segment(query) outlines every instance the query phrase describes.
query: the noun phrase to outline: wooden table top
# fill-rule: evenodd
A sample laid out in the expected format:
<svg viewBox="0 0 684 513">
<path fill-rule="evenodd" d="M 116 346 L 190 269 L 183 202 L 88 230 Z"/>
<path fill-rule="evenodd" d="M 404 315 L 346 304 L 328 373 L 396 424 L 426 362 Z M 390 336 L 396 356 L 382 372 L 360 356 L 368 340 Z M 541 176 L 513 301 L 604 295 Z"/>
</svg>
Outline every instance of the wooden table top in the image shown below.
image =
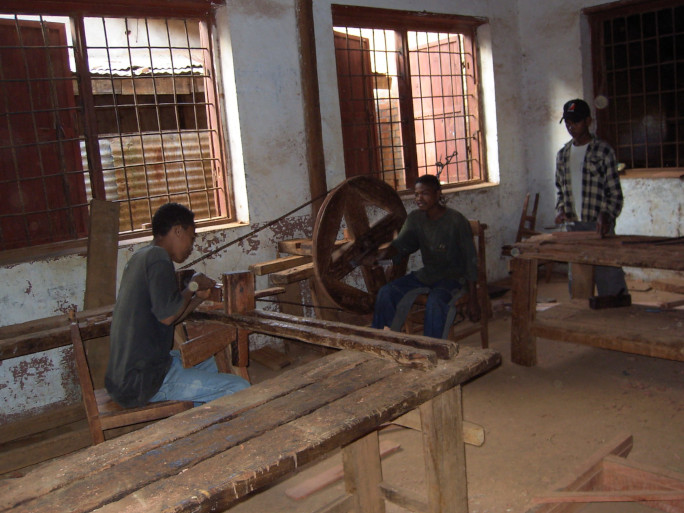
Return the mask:
<svg viewBox="0 0 684 513">
<path fill-rule="evenodd" d="M 42 465 L 23 477 L 0 482 L 0 512 L 83 513 L 96 510 L 100 513 L 171 511 L 184 512 L 220 511 L 228 508 L 241 498 L 378 428 L 382 424 L 408 412 L 444 392 L 494 368 L 502 362 L 499 352 L 462 347 L 457 355 L 426 369 L 399 365 L 395 360 L 360 351 L 342 350 L 290 370 L 273 379 L 258 384 L 248 389 L 166 419 L 139 430 Z"/>
<path fill-rule="evenodd" d="M 684 239 L 680 238 L 633 235 L 608 236 L 600 239 L 595 232 L 577 232 L 560 232 L 538 235 L 514 244 L 513 255 L 518 258 L 548 260 L 589 264 L 677 270 L 684 270 Z"/>
</svg>

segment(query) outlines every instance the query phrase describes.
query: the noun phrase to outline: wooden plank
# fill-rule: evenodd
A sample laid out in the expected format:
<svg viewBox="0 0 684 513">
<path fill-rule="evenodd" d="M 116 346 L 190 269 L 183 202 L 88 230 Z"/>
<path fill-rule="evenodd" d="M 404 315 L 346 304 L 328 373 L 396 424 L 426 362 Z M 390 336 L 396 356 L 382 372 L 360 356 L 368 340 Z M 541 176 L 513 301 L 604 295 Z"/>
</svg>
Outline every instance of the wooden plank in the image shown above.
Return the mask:
<svg viewBox="0 0 684 513">
<path fill-rule="evenodd" d="M 292 360 L 285 354 L 269 346 L 264 346 L 250 352 L 250 358 L 253 360 L 270 369 L 276 371 L 280 370 L 292 363 Z"/>
<path fill-rule="evenodd" d="M 354 497 L 354 511 L 368 513 L 385 513 L 384 500 L 380 487 L 382 480 L 382 472 L 378 432 L 374 431 L 349 445 L 343 448 L 342 453 L 344 470 L 345 490 Z"/>
<path fill-rule="evenodd" d="M 243 271 L 235 271 L 237 272 L 225 273 L 222 276 L 222 280 L 224 292 L 225 313 L 241 313 L 254 310 L 255 306 L 254 297 L 255 283 L 254 276 L 251 272 Z"/>
<path fill-rule="evenodd" d="M 253 312 L 249 314 L 234 314 L 224 315 L 213 312 L 198 312 L 194 318 L 232 324 L 239 328 L 269 335 L 303 341 L 321 346 L 342 349 L 351 349 L 371 353 L 381 357 L 392 359 L 403 365 L 424 368 L 428 368 L 434 366 L 437 360 L 436 354 L 430 350 L 413 348 L 382 340 L 377 340 L 346 333 L 331 333 L 323 328 L 307 327 L 306 331 L 302 330 L 300 325 L 286 320 L 271 320 L 260 318 Z"/>
<path fill-rule="evenodd" d="M 293 255 L 306 255 L 311 256 L 313 253 L 313 241 L 310 239 L 300 238 L 302 239 L 294 239 L 279 241 L 278 244 L 278 252 L 281 253 Z M 338 247 L 348 242 L 348 239 L 343 239 L 335 241 L 334 245 Z"/>
<path fill-rule="evenodd" d="M 255 299 L 273 296 L 284 294 L 286 290 L 285 287 L 270 287 L 268 288 L 259 290 L 255 290 L 254 295 Z"/>
<path fill-rule="evenodd" d="M 515 258 L 511 261 L 512 279 L 512 301 L 511 336 L 511 358 L 514 363 L 526 366 L 533 366 L 537 364 L 536 337 L 532 334 L 531 329 L 536 313 L 537 281 L 537 262 L 532 260 L 526 260 Z"/>
<path fill-rule="evenodd" d="M 322 328 L 334 333 L 350 334 L 362 337 L 371 338 L 404 345 L 421 349 L 427 349 L 435 352 L 438 357 L 444 359 L 450 359 L 458 353 L 458 344 L 452 341 L 437 339 L 420 335 L 408 335 L 404 333 L 385 330 L 380 330 L 364 326 L 357 326 L 331 321 L 323 320 L 307 317 L 297 317 L 289 316 L 276 312 L 256 311 L 252 313 L 260 319 L 287 322 L 301 326 L 305 330 L 312 328 Z"/>
<path fill-rule="evenodd" d="M 423 513 L 429 511 L 429 505 L 420 497 L 409 490 L 400 490 L 384 482 L 380 486 L 382 492 L 386 500 L 395 504 L 406 510 L 416 513 Z"/>
<path fill-rule="evenodd" d="M 90 204 L 90 216 L 86 273 L 86 284 L 84 300 L 84 306 L 86 310 L 114 304 L 116 300 L 116 285 L 118 250 L 119 222 L 119 203 L 93 199 Z"/>
<path fill-rule="evenodd" d="M 517 258 L 529 259 L 550 260 L 564 262 L 575 262 L 596 265 L 622 266 L 677 270 L 684 271 L 684 244 L 654 244 L 663 237 L 652 237 L 629 235 L 592 240 L 560 240 L 556 238 L 545 240 L 535 237 L 516 243 L 513 251 Z"/>
<path fill-rule="evenodd" d="M 318 491 L 338 481 L 344 477 L 344 469 L 342 464 L 338 464 L 285 490 L 285 495 L 291 499 L 296 500 L 301 500 Z M 381 440 L 379 452 L 381 458 L 392 454 L 401 448 L 399 444 L 389 440 Z"/>
<path fill-rule="evenodd" d="M 296 255 L 291 255 L 260 263 L 250 265 L 249 268 L 254 274 L 259 276 L 273 273 L 310 263 L 312 260 L 312 256 Z"/>
<path fill-rule="evenodd" d="M 327 357 L 304 364 L 282 374 L 278 380 L 270 380 L 250 388 L 250 394 L 235 394 L 213 401 L 222 408 L 196 408 L 175 416 L 171 419 L 163 419 L 145 428 L 147 438 L 142 439 L 139 434 L 125 435 L 99 445 L 90 447 L 81 453 L 45 464 L 31 472 L 26 480 L 0 481 L 0 512 L 17 504 L 37 497 L 101 470 L 105 467 L 117 465 L 214 425 L 231 419 L 240 414 L 263 405 L 276 398 L 311 385 L 328 376 L 335 376 L 348 369 L 352 369 L 371 358 L 368 354 L 352 352 L 338 352 Z"/>
<path fill-rule="evenodd" d="M 46 496 L 42 496 L 15 506 L 14 512 L 36 512 L 49 513 L 60 510 L 56 505 L 72 505 L 71 513 L 85 513 L 102 506 L 122 495 L 136 491 L 144 494 L 145 487 L 154 488 L 156 483 L 191 470 L 207 459 L 213 459 L 217 453 L 226 454 L 233 452 L 232 448 L 242 451 L 244 446 L 255 440 L 278 451 L 281 439 L 263 435 L 306 416 L 310 413 L 347 397 L 361 397 L 370 385 L 398 373 L 396 366 L 382 359 L 371 358 L 356 366 L 317 381 L 305 389 L 282 395 L 245 413 L 165 445 L 112 466 L 108 465 L 89 476 L 87 480 L 74 481 Z M 354 424 L 350 422 L 341 429 L 352 431 L 351 439 L 358 438 L 359 433 L 354 431 Z M 159 501 L 160 497 L 143 499 L 149 505 Z M 139 512 L 140 504 L 136 498 L 135 512 Z M 258 464 L 264 460 L 251 454 Z M 212 474 L 220 473 L 218 469 L 213 469 Z M 114 482 L 118 483 L 116 487 L 109 486 Z M 229 479 L 230 471 L 225 476 Z"/>
<path fill-rule="evenodd" d="M 625 482 L 636 480 L 647 485 L 646 488 L 659 489 L 684 490 L 684 473 L 678 472 L 649 465 L 629 460 L 624 457 L 610 454 L 604 457 L 602 461 L 605 476 L 603 480 L 606 486 L 613 489 L 617 489 L 625 484 Z"/>
<path fill-rule="evenodd" d="M 354 497 L 348 494 L 344 494 L 329 503 L 318 509 L 312 513 L 348 513 L 353 512 Z"/>
<path fill-rule="evenodd" d="M 48 0 L 37 3 L 27 3 L 20 0 L 3 0 L 3 8 L 10 12 L 22 12 L 38 14 L 46 12 L 68 15 L 75 11 L 80 11 L 85 15 L 105 16 L 110 15 L 125 16 L 130 14 L 132 9 L 141 16 L 152 16 L 159 15 L 159 9 L 170 8 L 180 17 L 190 18 L 210 14 L 213 6 L 212 0 L 149 0 L 142 5 L 134 0 L 115 0 L 105 3 L 98 3 L 94 5 L 91 1 L 83 0 Z"/>
<path fill-rule="evenodd" d="M 11 335 L 0 340 L 0 360 L 8 359 L 44 351 L 72 344 L 68 317 L 64 316 L 54 317 L 32 321 L 13 326 L 4 332 Z M 104 307 L 76 313 L 77 319 L 85 321 L 94 319 L 99 321 L 83 327 L 84 336 L 105 336 L 109 331 L 108 323 L 110 323 L 113 304 Z M 32 331 L 33 326 L 52 325 L 53 321 L 57 326 L 39 331 Z"/>
<path fill-rule="evenodd" d="M 10 441 L 25 437 L 50 429 L 81 420 L 86 418 L 83 407 L 81 403 L 54 407 L 39 414 L 30 416 L 15 420 L 0 426 L 0 444 L 4 444 Z"/>
<path fill-rule="evenodd" d="M 615 309 L 591 310 L 584 301 L 572 301 L 538 313 L 530 331 L 538 337 L 559 340 L 631 353 L 680 361 L 684 361 L 684 340 L 681 335 L 681 326 L 684 321 L 684 312 L 675 310 L 652 312 L 649 308 L 638 305 Z"/>
<path fill-rule="evenodd" d="M 485 436 L 484 427 L 474 423 L 470 422 L 464 420 L 462 424 L 464 442 L 471 445 L 477 446 L 481 446 L 484 444 Z M 419 431 L 423 430 L 422 429 L 418 410 L 414 410 L 394 420 L 392 424 L 398 425 Z"/>
<path fill-rule="evenodd" d="M 83 419 L 63 424 L 56 427 L 38 432 L 26 437 L 3 445 L 0 451 L 0 474 L 19 471 L 26 468 L 53 458 L 59 457 L 91 445 L 92 443 L 87 422 L 83 412 Z M 12 479 L 5 481 L 11 483 Z"/>
<path fill-rule="evenodd" d="M 255 310 L 255 278 L 253 273 L 249 271 L 238 271 L 240 272 L 224 273 L 222 279 L 224 294 L 224 313 L 242 313 Z M 221 372 L 230 372 L 250 381 L 247 368 L 249 361 L 249 330 L 237 329 L 237 335 L 230 347 L 216 355 L 217 364 Z"/>
<path fill-rule="evenodd" d="M 666 280 L 653 280 L 650 285 L 655 289 L 670 292 L 681 294 L 684 294 L 684 279 L 679 279 L 674 277 Z"/>
<path fill-rule="evenodd" d="M 377 425 L 387 422 L 461 382 L 469 379 L 499 363 L 501 357 L 492 350 L 463 351 L 455 361 L 443 362 L 433 371 L 427 373 L 416 370 L 392 373 L 383 379 L 318 408 L 314 415 L 302 417 L 274 428 L 267 437 L 252 437 L 247 441 L 193 466 L 186 464 L 182 466 L 183 472 L 174 472 L 166 478 L 139 489 L 132 496 L 110 490 L 119 499 L 104 506 L 98 513 L 140 513 L 141 504 L 145 504 L 148 511 L 163 510 L 177 513 L 223 511 L 244 497 L 305 465 L 324 457 L 331 448 L 346 445 Z M 90 493 L 100 493 L 99 487 L 95 486 Z M 174 460 L 167 459 L 162 468 Z M 188 453 L 186 445 L 185 458 Z"/>
<path fill-rule="evenodd" d="M 306 264 L 294 267 L 293 268 L 271 274 L 270 279 L 273 284 L 282 286 L 304 280 L 314 276 L 314 265 L 312 261 L 311 263 Z"/>
<path fill-rule="evenodd" d="M 84 309 L 88 310 L 114 304 L 116 300 L 117 269 L 119 234 L 119 203 L 96 199 L 92 199 L 90 203 L 87 262 L 86 267 L 86 281 L 84 299 Z M 109 337 L 104 338 L 86 340 L 85 347 L 88 357 L 88 364 L 94 388 L 103 388 L 109 357 Z"/>
<path fill-rule="evenodd" d="M 293 255 L 306 255 L 311 256 L 313 252 L 313 243 L 311 239 L 299 238 L 301 239 L 292 239 L 280 241 L 278 243 L 278 252 Z"/>
<path fill-rule="evenodd" d="M 426 480 L 429 510 L 447 513 L 468 513 L 465 449 L 463 441 L 461 387 L 457 386 L 436 397 L 420 406 L 420 413 L 423 437 L 423 448 L 426 471 Z"/>
<path fill-rule="evenodd" d="M 628 490 L 606 491 L 602 490 L 598 491 L 568 492 L 558 491 L 560 492 L 550 492 L 533 498 L 531 502 L 535 504 L 554 503 L 592 503 L 615 502 L 684 501 L 684 491 L 639 490 Z"/>
<path fill-rule="evenodd" d="M 328 189 L 327 185 L 325 153 L 323 141 L 322 119 L 320 105 L 319 88 L 313 8 L 313 0 L 296 0 L 294 8 L 297 23 L 299 66 L 301 77 L 301 88 L 305 135 L 303 139 L 305 143 L 306 153 L 306 169 L 308 169 L 310 196 L 313 200 L 311 211 L 311 218 L 315 220 Z"/>
<path fill-rule="evenodd" d="M 183 366 L 187 368 L 198 364 L 213 356 L 230 345 L 235 340 L 236 334 L 236 328 L 226 325 L 221 326 L 217 325 L 208 325 L 205 333 L 194 337 L 182 343 L 178 347 L 180 353 Z"/>
<path fill-rule="evenodd" d="M 620 433 L 609 442 L 600 448 L 593 454 L 577 469 L 551 487 L 553 490 L 562 491 L 578 491 L 591 490 L 600 482 L 602 470 L 602 463 L 605 457 L 609 455 L 613 455 L 624 457 L 628 455 L 633 446 L 633 439 L 631 435 L 626 433 Z M 533 508 L 529 513 L 568 513 L 576 511 L 576 505 L 570 504 L 544 504 Z"/>
<path fill-rule="evenodd" d="M 614 490 L 638 490 L 647 489 L 667 491 L 675 490 L 684 493 L 684 474 L 627 460 L 625 458 L 609 455 L 602 460 L 602 487 Z M 684 512 L 684 497 L 679 500 L 673 500 L 650 502 L 648 506 L 665 511 L 673 511 Z"/>
<path fill-rule="evenodd" d="M 0 327 L 0 340 L 2 340 L 24 335 L 28 333 L 33 333 L 66 326 L 69 324 L 67 316 L 61 313 L 60 315 L 48 317 Z"/>
</svg>

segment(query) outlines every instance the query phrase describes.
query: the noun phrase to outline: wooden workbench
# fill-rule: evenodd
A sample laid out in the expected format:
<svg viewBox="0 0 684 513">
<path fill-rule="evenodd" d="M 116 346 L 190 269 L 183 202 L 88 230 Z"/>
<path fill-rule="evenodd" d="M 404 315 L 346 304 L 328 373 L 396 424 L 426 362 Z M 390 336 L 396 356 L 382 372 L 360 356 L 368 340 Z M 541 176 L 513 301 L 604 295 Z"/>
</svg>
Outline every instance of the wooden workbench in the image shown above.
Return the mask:
<svg viewBox="0 0 684 513">
<path fill-rule="evenodd" d="M 587 298 L 592 294 L 593 283 L 575 285 L 572 302 L 536 312 L 537 286 L 537 269 L 540 261 L 570 262 L 579 276 L 591 276 L 590 270 L 592 265 L 619 266 L 684 271 L 684 241 L 672 238 L 637 236 L 614 236 L 601 239 L 588 232 L 569 232 L 537 236 L 515 244 L 511 263 L 512 277 L 512 301 L 511 356 L 513 362 L 527 366 L 537 365 L 536 337 L 572 342 L 631 353 L 675 360 L 684 361 L 684 338 L 682 334 L 684 311 L 678 310 L 662 311 L 637 305 L 626 307 L 596 310 L 589 309 Z"/>
<path fill-rule="evenodd" d="M 339 331 L 298 321 L 292 315 L 266 321 L 249 313 L 236 316 L 211 312 L 209 322 L 225 322 L 259 331 L 273 330 L 275 324 L 291 337 L 316 337 L 332 347 L 355 347 L 335 352 L 235 394 L 173 416 L 145 428 L 44 464 L 25 476 L 0 482 L 0 511 L 54 513 L 117 512 L 197 512 L 222 511 L 297 469 L 342 447 L 348 493 L 334 504 L 334 512 L 354 509 L 368 513 L 384 511 L 384 499 L 415 506 L 424 503 L 424 511 L 441 512 L 467 512 L 467 502 L 460 385 L 500 364 L 500 355 L 494 351 L 468 348 L 430 352 L 427 337 L 415 337 L 418 348 L 408 348 L 382 338 L 383 332 L 363 331 L 343 337 Z M 382 482 L 377 431 L 382 424 L 420 407 L 423 430 L 428 492 L 427 500 L 414 498 Z M 435 348 L 449 348 L 450 342 L 440 341 Z M 378 333 L 378 341 L 367 336 Z"/>
</svg>

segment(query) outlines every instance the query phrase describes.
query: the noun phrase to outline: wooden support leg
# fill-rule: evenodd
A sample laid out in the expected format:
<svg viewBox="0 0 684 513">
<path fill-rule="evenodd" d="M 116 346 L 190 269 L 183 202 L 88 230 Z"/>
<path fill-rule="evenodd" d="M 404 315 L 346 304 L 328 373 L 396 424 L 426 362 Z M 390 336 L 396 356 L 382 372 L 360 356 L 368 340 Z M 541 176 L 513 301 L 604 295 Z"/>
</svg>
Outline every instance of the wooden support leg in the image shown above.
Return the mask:
<svg viewBox="0 0 684 513">
<path fill-rule="evenodd" d="M 511 331 L 511 358 L 514 363 L 526 366 L 535 366 L 537 362 L 536 339 L 531 333 L 531 326 L 534 320 L 536 313 L 537 281 L 537 261 L 517 258 L 511 260 L 512 280 L 512 308 Z"/>
<path fill-rule="evenodd" d="M 468 508 L 465 452 L 462 427 L 461 387 L 457 386 L 443 393 L 420 407 L 420 412 L 423 436 L 423 448 L 425 460 L 429 513 L 467 513 Z"/>
<path fill-rule="evenodd" d="M 346 447 L 342 450 L 346 491 L 353 496 L 354 508 L 355 512 L 372 513 L 385 513 L 385 507 L 384 498 L 380 488 L 382 477 L 378 432 L 374 431 Z"/>
<path fill-rule="evenodd" d="M 242 271 L 222 274 L 224 305 L 226 313 L 242 313 L 251 311 L 255 309 L 255 281 L 254 274 L 250 271 Z M 247 368 L 249 361 L 249 330 L 238 329 L 236 339 L 231 345 L 231 351 L 229 365 L 234 373 L 250 381 Z"/>
</svg>

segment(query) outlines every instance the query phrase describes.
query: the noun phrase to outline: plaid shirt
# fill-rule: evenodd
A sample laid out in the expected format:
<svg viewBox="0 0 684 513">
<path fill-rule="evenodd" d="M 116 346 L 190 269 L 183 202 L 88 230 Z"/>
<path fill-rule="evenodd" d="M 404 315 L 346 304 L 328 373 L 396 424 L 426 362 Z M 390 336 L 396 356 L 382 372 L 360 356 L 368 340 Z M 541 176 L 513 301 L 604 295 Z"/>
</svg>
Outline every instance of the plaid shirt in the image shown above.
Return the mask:
<svg viewBox="0 0 684 513">
<path fill-rule="evenodd" d="M 614 221 L 620 213 L 623 205 L 623 196 L 617 169 L 617 163 L 614 150 L 605 142 L 594 137 L 588 146 L 583 164 L 582 175 L 582 198 L 581 221 L 588 222 L 597 222 L 600 212 L 607 212 Z M 568 221 L 577 221 L 571 184 L 571 171 L 569 167 L 571 140 L 557 153 L 555 181 L 557 192 L 556 210 L 564 212 Z"/>
</svg>

